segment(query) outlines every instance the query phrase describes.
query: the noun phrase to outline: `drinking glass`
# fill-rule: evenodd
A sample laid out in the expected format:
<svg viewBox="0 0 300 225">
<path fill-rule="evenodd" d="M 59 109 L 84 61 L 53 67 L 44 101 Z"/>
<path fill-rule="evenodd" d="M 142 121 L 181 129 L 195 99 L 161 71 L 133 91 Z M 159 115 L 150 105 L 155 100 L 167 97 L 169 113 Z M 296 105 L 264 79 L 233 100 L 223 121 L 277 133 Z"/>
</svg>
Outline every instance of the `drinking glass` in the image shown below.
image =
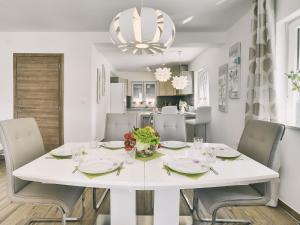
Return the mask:
<svg viewBox="0 0 300 225">
<path fill-rule="evenodd" d="M 93 139 L 92 139 L 89 144 L 89 146 L 92 150 L 93 149 L 97 148 L 97 138 Z"/>
<path fill-rule="evenodd" d="M 134 147 L 134 149 L 127 151 L 126 152 L 126 158 L 125 160 L 127 164 L 133 164 L 135 160 L 136 154 L 136 150 Z"/>
<path fill-rule="evenodd" d="M 79 148 L 73 148 L 72 151 L 72 159 L 74 163 L 75 167 L 78 167 L 82 160 L 82 157 L 84 149 L 85 148 L 81 147 Z"/>
<path fill-rule="evenodd" d="M 203 143 L 203 138 L 198 137 L 194 137 L 193 142 L 193 146 L 194 150 L 198 150 L 197 151 L 202 149 Z"/>
<path fill-rule="evenodd" d="M 216 149 L 211 147 L 207 147 L 209 148 L 206 148 L 206 160 L 207 164 L 210 164 L 215 162 L 216 160 Z"/>
</svg>

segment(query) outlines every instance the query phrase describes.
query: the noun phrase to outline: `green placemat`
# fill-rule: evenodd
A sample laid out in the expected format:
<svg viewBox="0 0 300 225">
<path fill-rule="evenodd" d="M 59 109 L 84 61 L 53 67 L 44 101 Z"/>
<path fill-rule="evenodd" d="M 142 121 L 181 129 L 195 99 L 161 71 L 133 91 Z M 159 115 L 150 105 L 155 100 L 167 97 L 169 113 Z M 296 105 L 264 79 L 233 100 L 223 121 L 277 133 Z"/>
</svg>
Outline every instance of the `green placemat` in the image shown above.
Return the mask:
<svg viewBox="0 0 300 225">
<path fill-rule="evenodd" d="M 80 171 L 81 173 L 87 177 L 87 178 L 92 179 L 102 176 L 112 173 L 116 172 L 118 169 L 118 168 L 114 170 L 109 172 L 104 173 L 94 174 L 85 173 Z M 123 170 L 123 168 L 120 169 Z"/>
<path fill-rule="evenodd" d="M 136 159 L 142 161 L 146 162 L 152 160 L 156 159 L 164 155 L 163 153 L 156 152 L 152 155 L 147 157 L 143 157 L 136 155 Z"/>
<path fill-rule="evenodd" d="M 162 148 L 170 150 L 183 150 L 187 148 L 191 148 L 191 146 L 187 145 L 185 147 L 179 148 L 174 148 L 162 146 L 160 147 Z"/>
<path fill-rule="evenodd" d="M 241 155 L 240 156 L 234 157 L 223 157 L 217 156 L 217 158 L 221 159 L 223 161 L 231 161 L 238 160 L 242 160 Z"/>
<path fill-rule="evenodd" d="M 167 170 L 168 168 L 170 172 L 175 173 L 179 175 L 180 175 L 196 180 L 200 177 L 204 175 L 206 173 L 196 174 L 188 174 L 179 172 L 174 170 L 170 168 L 165 165 L 164 164 L 164 168 L 163 169 Z"/>
<path fill-rule="evenodd" d="M 73 157 L 71 156 L 57 156 L 51 155 L 51 157 L 54 157 L 52 158 L 60 160 L 65 159 L 70 159 Z"/>
<path fill-rule="evenodd" d="M 124 147 L 120 148 L 110 148 L 106 146 L 100 145 L 100 148 L 104 148 L 110 150 L 120 150 L 124 149 Z"/>
</svg>

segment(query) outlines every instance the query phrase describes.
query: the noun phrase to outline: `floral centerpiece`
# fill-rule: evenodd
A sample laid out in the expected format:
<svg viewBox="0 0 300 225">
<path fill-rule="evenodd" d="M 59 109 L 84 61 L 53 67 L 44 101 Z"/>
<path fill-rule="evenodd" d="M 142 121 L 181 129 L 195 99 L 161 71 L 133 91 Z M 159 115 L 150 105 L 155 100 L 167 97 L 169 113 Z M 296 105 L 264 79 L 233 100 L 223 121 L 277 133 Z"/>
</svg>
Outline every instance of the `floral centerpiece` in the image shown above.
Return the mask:
<svg viewBox="0 0 300 225">
<path fill-rule="evenodd" d="M 136 155 L 140 157 L 147 157 L 153 155 L 157 149 L 158 149 L 160 141 L 160 137 L 158 133 L 151 127 L 148 126 L 144 128 L 136 128 L 131 132 L 127 133 L 124 135 L 125 143 L 125 150 L 129 151 L 135 149 L 136 151 Z"/>
</svg>

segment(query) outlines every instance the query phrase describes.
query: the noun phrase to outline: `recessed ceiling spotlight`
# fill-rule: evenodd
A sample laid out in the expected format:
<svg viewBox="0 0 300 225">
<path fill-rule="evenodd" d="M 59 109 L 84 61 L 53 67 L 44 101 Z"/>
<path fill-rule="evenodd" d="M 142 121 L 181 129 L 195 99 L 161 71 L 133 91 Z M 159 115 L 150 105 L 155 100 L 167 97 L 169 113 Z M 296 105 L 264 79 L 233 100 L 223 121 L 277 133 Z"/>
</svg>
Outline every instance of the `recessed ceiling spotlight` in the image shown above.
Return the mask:
<svg viewBox="0 0 300 225">
<path fill-rule="evenodd" d="M 226 2 L 228 0 L 218 0 L 220 1 L 216 2 L 216 6 L 218 6 Z"/>
<path fill-rule="evenodd" d="M 188 17 L 182 21 L 183 26 L 184 24 L 188 23 L 193 20 L 194 16 L 189 16 L 191 17 Z"/>
</svg>

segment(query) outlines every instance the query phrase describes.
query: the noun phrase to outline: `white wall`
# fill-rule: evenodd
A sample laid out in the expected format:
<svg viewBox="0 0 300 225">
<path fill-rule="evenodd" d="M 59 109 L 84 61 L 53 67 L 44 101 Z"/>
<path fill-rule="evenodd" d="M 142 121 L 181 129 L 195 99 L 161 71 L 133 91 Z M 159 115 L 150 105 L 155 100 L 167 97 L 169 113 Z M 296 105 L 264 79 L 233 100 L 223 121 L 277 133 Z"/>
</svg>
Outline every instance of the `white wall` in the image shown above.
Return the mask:
<svg viewBox="0 0 300 225">
<path fill-rule="evenodd" d="M 288 51 L 289 37 L 285 26 L 299 16 L 300 17 L 300 0 L 277 0 L 277 8 L 276 41 L 276 69 L 275 73 L 277 78 L 277 89 L 279 112 L 279 120 L 284 123 L 286 116 L 287 102 L 287 95 L 288 91 L 287 86 L 287 80 L 284 74 L 289 70 L 288 65 Z M 300 165 L 298 161 L 300 154 L 299 148 L 300 144 L 300 128 L 287 127 L 286 133 L 283 141 L 281 145 L 282 150 L 281 187 L 280 199 L 300 214 L 300 199 L 299 195 L 300 185 L 300 181 L 299 176 L 296 171 L 300 171 Z"/>
<path fill-rule="evenodd" d="M 91 63 L 92 69 L 91 85 L 92 103 L 92 117 L 91 115 L 92 137 L 95 138 L 100 139 L 100 140 L 104 138 L 106 114 L 110 111 L 110 78 L 111 72 L 115 72 L 112 66 L 108 60 L 93 46 L 92 49 L 92 65 Z M 106 73 L 105 72 L 106 77 L 105 82 L 106 80 L 105 89 L 105 96 L 102 96 L 99 104 L 97 104 L 97 68 L 101 69 L 104 64 Z"/>
<path fill-rule="evenodd" d="M 221 65 L 228 63 L 229 47 L 237 42 L 241 42 L 242 49 L 241 50 L 241 89 L 246 90 L 246 86 L 248 71 L 248 51 L 251 37 L 250 34 L 250 13 L 249 13 L 239 20 L 227 33 L 226 38 L 226 45 L 220 48 L 209 49 L 198 57 L 189 65 L 191 70 L 196 71 L 204 67 L 206 67 L 208 71 L 210 80 L 210 100 L 212 107 L 212 122 L 209 127 L 209 140 L 215 142 L 222 142 L 234 147 L 236 147 L 244 126 L 244 117 L 246 93 L 243 91 L 241 95 L 241 99 L 229 99 L 228 104 L 228 113 L 223 113 L 218 110 L 218 70 Z"/>
<path fill-rule="evenodd" d="M 298 0 L 277 0 L 276 3 L 276 20 L 278 21 L 282 20 L 288 16 L 291 15 L 296 12 L 300 10 L 300 1 Z"/>
<path fill-rule="evenodd" d="M 216 142 L 223 142 L 233 147 L 236 147 L 244 126 L 245 106 L 247 86 L 248 66 L 248 51 L 251 39 L 250 30 L 250 13 L 235 24 L 227 33 L 227 44 L 221 48 L 217 49 L 210 49 L 203 53 L 189 65 L 192 70 L 196 71 L 206 66 L 208 70 L 210 78 L 210 93 L 212 109 L 212 122 L 209 128 L 209 141 Z M 297 171 L 300 171 L 300 165 L 298 162 L 300 155 L 299 147 L 300 143 L 300 129 L 288 127 L 283 141 L 281 145 L 282 154 L 281 167 L 281 184 L 280 199 L 300 214 L 300 200 L 299 196 L 300 184 L 300 180 Z M 242 50 L 241 91 L 241 99 L 237 100 L 229 100 L 228 105 L 228 113 L 223 113 L 218 111 L 218 67 L 223 64 L 227 63 L 229 46 L 238 41 L 242 41 Z M 277 87 L 279 100 L 279 107 L 284 108 L 284 103 L 286 100 L 286 82 L 283 78 L 283 73 L 286 68 L 284 65 L 286 62 L 286 55 L 282 47 L 286 45 L 286 40 L 283 36 L 278 36 L 276 45 L 277 59 L 276 67 L 277 71 L 276 75 L 278 80 Z M 280 0 L 276 7 L 280 14 L 278 17 L 284 16 L 289 16 L 288 13 L 297 11 L 296 5 L 300 9 L 300 0 L 293 1 L 293 0 L 284 1 Z M 277 29 L 277 34 L 285 33 L 285 29 Z M 284 17 L 282 20 L 286 20 Z M 277 21 L 281 23 L 282 21 Z"/>
<path fill-rule="evenodd" d="M 65 33 L 58 33 L 54 32 L 46 33 L 41 32 L 37 33 L 33 32 L 1 32 L 0 37 L 0 120 L 13 118 L 13 53 L 64 53 L 64 130 L 65 142 L 72 141 L 82 141 L 90 139 L 91 135 L 91 69 L 92 47 L 94 43 L 108 41 L 107 33 L 79 33 L 75 32 Z"/>
</svg>

